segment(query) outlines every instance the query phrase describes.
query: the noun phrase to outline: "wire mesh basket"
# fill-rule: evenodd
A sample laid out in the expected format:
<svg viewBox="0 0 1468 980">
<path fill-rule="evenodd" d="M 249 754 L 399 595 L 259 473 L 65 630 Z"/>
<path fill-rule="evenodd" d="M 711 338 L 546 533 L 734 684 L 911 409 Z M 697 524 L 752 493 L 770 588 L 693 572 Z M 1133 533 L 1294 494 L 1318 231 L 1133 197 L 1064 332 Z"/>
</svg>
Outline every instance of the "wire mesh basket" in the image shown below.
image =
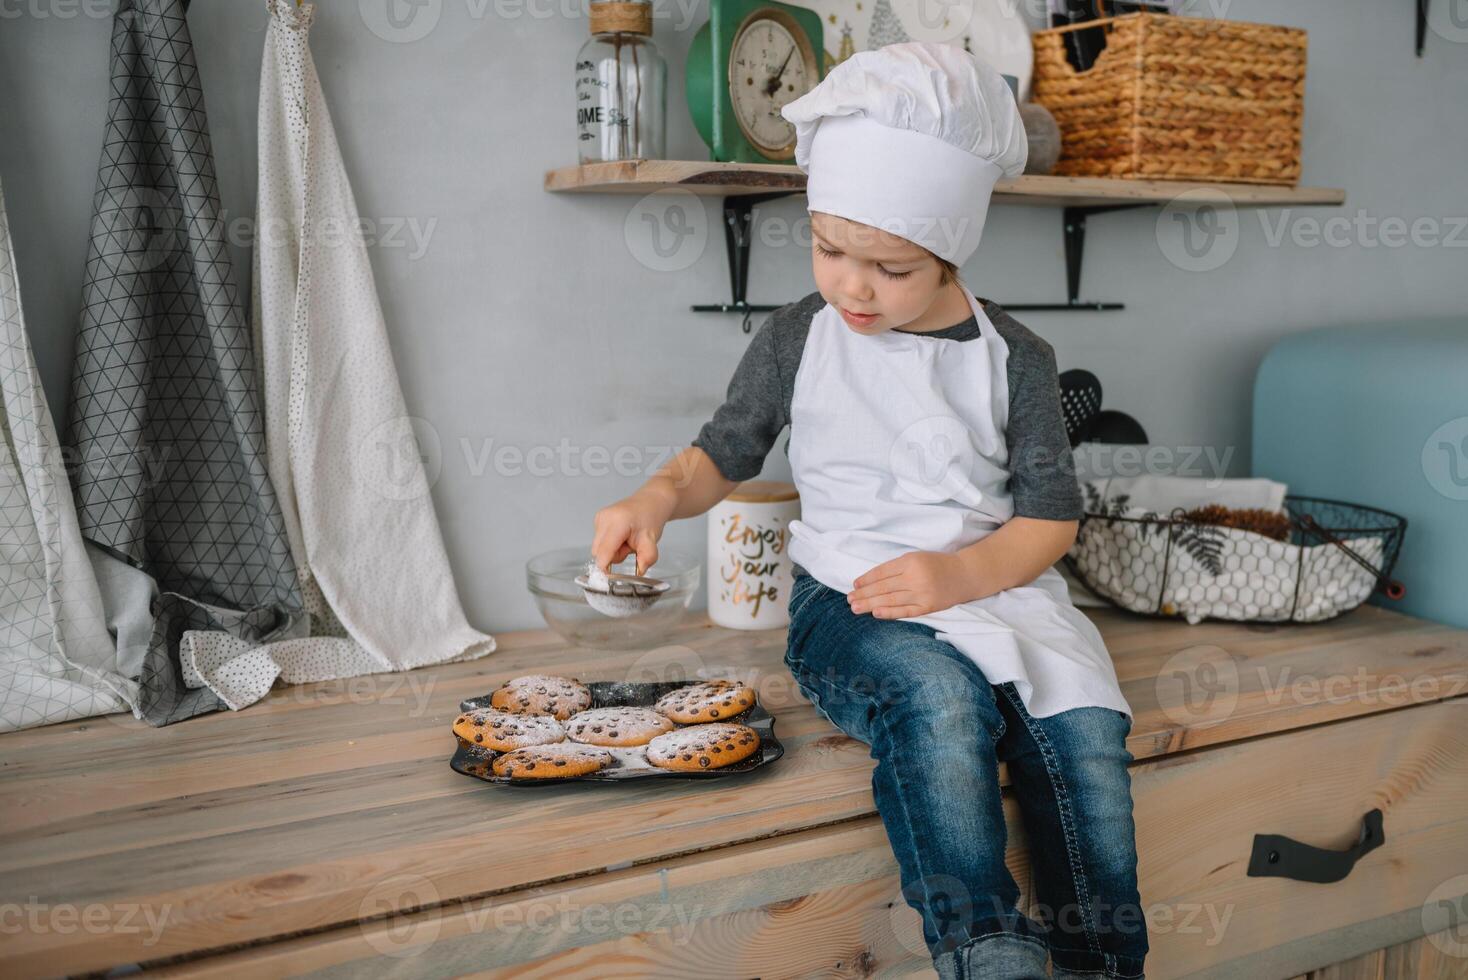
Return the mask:
<svg viewBox="0 0 1468 980">
<path fill-rule="evenodd" d="M 1164 617 L 1182 617 L 1194 624 L 1208 618 L 1258 622 L 1320 622 L 1354 609 L 1378 589 L 1394 600 L 1406 593 L 1402 585 L 1390 578 L 1408 522 L 1404 517 L 1381 509 L 1323 498 L 1287 496 L 1279 524 L 1288 531 L 1281 539 L 1255 530 L 1196 521 L 1180 507 L 1166 515 L 1130 508 L 1124 494 L 1103 501 L 1092 487 L 1086 486 L 1087 510 L 1065 564 L 1094 594 L 1128 611 Z"/>
</svg>

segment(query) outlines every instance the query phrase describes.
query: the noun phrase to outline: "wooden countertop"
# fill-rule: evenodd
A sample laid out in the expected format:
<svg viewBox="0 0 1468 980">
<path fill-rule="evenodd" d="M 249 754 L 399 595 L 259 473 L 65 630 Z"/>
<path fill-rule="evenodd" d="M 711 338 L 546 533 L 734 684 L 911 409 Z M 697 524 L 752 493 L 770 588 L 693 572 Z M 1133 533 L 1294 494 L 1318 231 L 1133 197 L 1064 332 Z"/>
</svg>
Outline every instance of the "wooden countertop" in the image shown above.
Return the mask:
<svg viewBox="0 0 1468 980">
<path fill-rule="evenodd" d="M 284 689 L 240 713 L 221 712 L 155 730 L 123 714 L 0 735 L 0 906 L 7 914 L 0 969 L 6 976 L 53 975 L 190 955 L 348 924 L 382 914 L 380 882 L 406 875 L 419 886 L 395 891 L 409 907 L 427 907 L 872 815 L 868 748 L 834 730 L 799 693 L 783 664 L 785 630 L 742 632 L 718 628 L 696 613 L 665 645 L 649 651 L 597 654 L 574 648 L 546 630 L 498 634 L 499 650 L 479 661 Z M 1468 693 L 1468 633 L 1368 606 L 1324 624 L 1264 626 L 1153 620 L 1112 610 L 1087 610 L 1101 629 L 1136 717 L 1128 746 L 1138 760 Z M 755 682 L 788 752 L 780 762 L 742 778 L 516 788 L 479 782 L 449 769 L 457 704 L 520 673 L 567 673 L 585 680 L 683 679 L 703 668 Z"/>
</svg>

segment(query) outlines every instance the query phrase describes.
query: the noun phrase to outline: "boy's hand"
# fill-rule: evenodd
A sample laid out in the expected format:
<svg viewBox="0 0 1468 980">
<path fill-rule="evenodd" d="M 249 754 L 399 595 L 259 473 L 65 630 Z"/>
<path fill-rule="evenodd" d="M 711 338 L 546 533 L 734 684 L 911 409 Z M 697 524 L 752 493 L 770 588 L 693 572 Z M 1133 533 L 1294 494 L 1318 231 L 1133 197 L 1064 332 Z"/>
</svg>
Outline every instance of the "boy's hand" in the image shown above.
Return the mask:
<svg viewBox="0 0 1468 980">
<path fill-rule="evenodd" d="M 624 499 L 598 511 L 594 519 L 595 531 L 591 554 L 602 572 L 634 552 L 637 556 L 636 574 L 641 575 L 656 562 L 658 555 L 657 543 L 671 512 L 670 502 L 662 495 L 644 488 Z"/>
<path fill-rule="evenodd" d="M 888 619 L 918 616 L 943 610 L 969 600 L 973 586 L 968 580 L 970 572 L 962 557 L 955 553 L 914 551 L 876 566 L 854 580 L 854 587 L 847 597 L 853 613 L 871 613 L 874 617 Z"/>
</svg>

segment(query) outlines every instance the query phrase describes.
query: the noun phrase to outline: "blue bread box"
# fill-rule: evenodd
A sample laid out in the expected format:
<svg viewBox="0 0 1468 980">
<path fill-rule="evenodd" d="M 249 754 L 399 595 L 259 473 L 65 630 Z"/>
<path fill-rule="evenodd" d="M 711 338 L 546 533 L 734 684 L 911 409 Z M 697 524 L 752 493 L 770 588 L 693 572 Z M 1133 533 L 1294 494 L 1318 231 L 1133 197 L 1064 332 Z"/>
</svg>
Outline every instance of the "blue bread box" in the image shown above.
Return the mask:
<svg viewBox="0 0 1468 980">
<path fill-rule="evenodd" d="M 1468 317 L 1453 319 L 1330 327 L 1291 335 L 1271 347 L 1257 373 L 1253 400 L 1252 475 L 1286 483 L 1291 494 L 1330 498 L 1381 508 L 1403 515 L 1409 522 L 1393 577 L 1405 585 L 1406 597 L 1394 602 L 1376 591 L 1370 601 L 1383 607 L 1459 627 L 1468 627 Z"/>
</svg>

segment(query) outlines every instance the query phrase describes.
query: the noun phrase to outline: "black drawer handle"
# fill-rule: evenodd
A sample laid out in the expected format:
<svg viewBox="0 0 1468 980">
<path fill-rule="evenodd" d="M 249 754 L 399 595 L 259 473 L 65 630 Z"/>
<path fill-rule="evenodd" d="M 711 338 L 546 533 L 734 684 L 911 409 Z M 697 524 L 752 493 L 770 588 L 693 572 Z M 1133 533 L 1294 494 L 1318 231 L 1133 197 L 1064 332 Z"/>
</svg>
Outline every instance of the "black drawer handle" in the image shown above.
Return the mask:
<svg viewBox="0 0 1468 980">
<path fill-rule="evenodd" d="M 1355 845 L 1343 851 L 1332 851 L 1301 843 L 1285 836 L 1268 834 L 1255 834 L 1247 876 L 1272 876 L 1317 883 L 1330 883 L 1345 879 L 1360 858 L 1384 842 L 1382 811 L 1378 808 L 1364 814 L 1361 833 Z"/>
</svg>

